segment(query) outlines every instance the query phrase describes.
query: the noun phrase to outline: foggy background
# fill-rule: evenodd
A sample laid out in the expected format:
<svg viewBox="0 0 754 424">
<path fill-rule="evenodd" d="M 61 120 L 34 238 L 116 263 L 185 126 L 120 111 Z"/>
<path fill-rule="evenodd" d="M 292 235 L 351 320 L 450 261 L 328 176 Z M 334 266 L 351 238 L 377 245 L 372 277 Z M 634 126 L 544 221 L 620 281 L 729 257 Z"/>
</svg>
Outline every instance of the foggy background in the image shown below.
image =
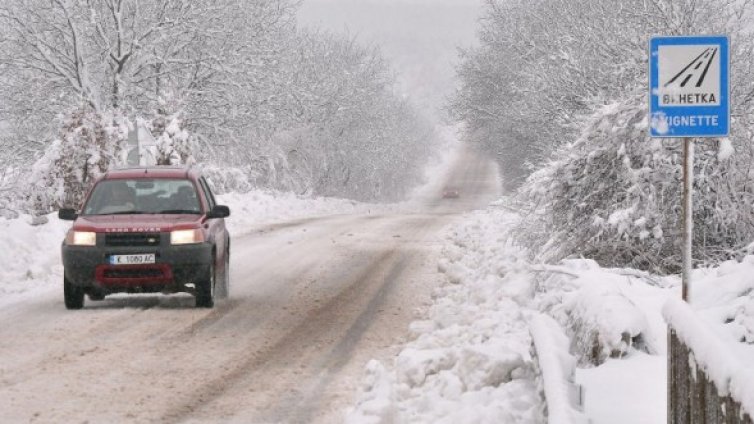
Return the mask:
<svg viewBox="0 0 754 424">
<path fill-rule="evenodd" d="M 301 26 L 317 26 L 334 31 L 345 32 L 357 37 L 358 42 L 377 45 L 396 70 L 400 89 L 418 106 L 436 118 L 441 117 L 446 97 L 451 94 L 456 86 L 455 67 L 458 61 L 457 48 L 474 45 L 478 16 L 481 10 L 481 0 L 305 0 L 298 15 Z"/>
</svg>

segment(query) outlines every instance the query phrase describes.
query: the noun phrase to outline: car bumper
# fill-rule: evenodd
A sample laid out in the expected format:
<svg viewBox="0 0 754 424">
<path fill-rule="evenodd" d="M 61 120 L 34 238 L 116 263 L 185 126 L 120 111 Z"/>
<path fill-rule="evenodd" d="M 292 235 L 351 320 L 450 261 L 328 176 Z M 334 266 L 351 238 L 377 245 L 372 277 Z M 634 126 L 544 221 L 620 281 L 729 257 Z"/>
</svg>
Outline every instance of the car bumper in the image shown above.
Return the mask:
<svg viewBox="0 0 754 424">
<path fill-rule="evenodd" d="M 87 288 L 94 288 L 109 292 L 119 292 L 126 291 L 141 292 L 170 291 L 168 292 L 191 291 L 192 285 L 208 279 L 212 261 L 212 244 L 204 243 L 175 246 L 163 243 L 158 246 L 145 247 L 141 246 L 102 246 L 99 236 L 97 246 L 91 247 L 62 245 L 62 259 L 64 267 L 65 277 L 71 284 Z M 155 253 L 155 264 L 125 265 L 110 265 L 109 258 L 113 255 L 136 254 L 150 254 Z"/>
</svg>

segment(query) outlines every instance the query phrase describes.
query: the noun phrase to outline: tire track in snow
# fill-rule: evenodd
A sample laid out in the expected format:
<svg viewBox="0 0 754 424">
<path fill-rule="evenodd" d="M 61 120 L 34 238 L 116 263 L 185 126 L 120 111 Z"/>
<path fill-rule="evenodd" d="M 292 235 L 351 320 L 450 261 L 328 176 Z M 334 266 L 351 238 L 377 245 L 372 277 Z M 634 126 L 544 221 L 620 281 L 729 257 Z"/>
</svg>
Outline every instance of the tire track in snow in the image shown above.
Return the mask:
<svg viewBox="0 0 754 424">
<path fill-rule="evenodd" d="M 376 272 L 391 258 L 394 252 L 390 251 L 383 254 L 359 273 L 341 293 L 319 307 L 312 310 L 301 319 L 298 325 L 286 333 L 275 343 L 244 358 L 237 358 L 233 361 L 235 365 L 226 372 L 212 379 L 179 403 L 168 410 L 162 417 L 162 422 L 173 423 L 178 423 L 198 413 L 214 400 L 223 396 L 231 390 L 244 383 L 253 385 L 259 383 L 254 377 L 261 372 L 272 367 L 277 363 L 295 360 L 299 353 L 305 350 L 309 345 L 316 345 L 316 338 L 321 335 L 322 325 L 331 324 L 333 311 L 337 311 L 339 306 L 349 301 L 353 301 L 363 294 L 363 288 L 359 283 L 369 279 L 370 275 Z"/>
</svg>

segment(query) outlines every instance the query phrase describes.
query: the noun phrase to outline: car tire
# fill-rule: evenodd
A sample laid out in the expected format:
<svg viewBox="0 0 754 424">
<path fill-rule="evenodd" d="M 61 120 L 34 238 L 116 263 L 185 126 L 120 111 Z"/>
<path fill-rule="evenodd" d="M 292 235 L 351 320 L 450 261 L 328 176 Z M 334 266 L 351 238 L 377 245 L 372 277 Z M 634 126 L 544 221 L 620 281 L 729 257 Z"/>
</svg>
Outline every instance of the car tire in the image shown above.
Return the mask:
<svg viewBox="0 0 754 424">
<path fill-rule="evenodd" d="M 195 306 L 198 308 L 214 308 L 214 297 L 216 277 L 215 273 L 214 258 L 209 269 L 208 277 L 196 285 L 195 302 Z"/>
<path fill-rule="evenodd" d="M 84 305 L 84 301 L 85 293 L 83 287 L 76 286 L 71 283 L 64 277 L 64 300 L 66 308 L 70 310 L 75 310 L 82 309 Z"/>
</svg>

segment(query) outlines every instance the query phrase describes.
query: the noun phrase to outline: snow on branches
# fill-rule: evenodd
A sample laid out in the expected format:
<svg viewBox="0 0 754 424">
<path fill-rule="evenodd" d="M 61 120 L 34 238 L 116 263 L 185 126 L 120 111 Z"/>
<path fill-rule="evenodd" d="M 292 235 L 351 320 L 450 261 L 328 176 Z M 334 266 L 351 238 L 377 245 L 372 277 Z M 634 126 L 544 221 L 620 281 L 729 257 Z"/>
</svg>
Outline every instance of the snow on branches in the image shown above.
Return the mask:
<svg viewBox="0 0 754 424">
<path fill-rule="evenodd" d="M 44 214 L 59 208 L 79 208 L 86 193 L 95 180 L 115 165 L 125 163 L 124 148 L 130 125 L 129 121 L 117 114 L 110 113 L 100 114 L 87 104 L 76 109 L 64 118 L 58 137 L 34 165 L 32 170 L 31 187 L 28 199 L 30 209 L 37 214 Z"/>
<path fill-rule="evenodd" d="M 485 11 L 480 21 L 479 46 L 462 52 L 462 61 L 458 69 L 460 88 L 452 100 L 451 109 L 456 118 L 467 123 L 467 139 L 482 144 L 496 155 L 509 187 L 518 186 L 534 170 L 549 159 L 555 150 L 580 136 L 580 123 L 603 105 L 630 99 L 637 90 L 647 90 L 648 42 L 652 34 L 678 35 L 699 33 L 730 34 L 734 48 L 732 54 L 732 94 L 734 115 L 750 120 L 754 71 L 751 65 L 754 54 L 754 38 L 751 30 L 754 19 L 754 0 L 485 0 Z"/>
<path fill-rule="evenodd" d="M 151 122 L 150 129 L 156 141 L 156 165 L 178 165 L 185 164 L 189 165 L 196 162 L 193 155 L 195 143 L 194 139 L 184 127 L 182 118 L 180 118 L 181 112 L 169 114 L 164 107 L 160 107 L 157 111 L 156 115 Z"/>
<path fill-rule="evenodd" d="M 226 179 L 238 187 L 252 186 L 368 200 L 401 198 L 419 178 L 434 138 L 430 127 L 396 89 L 393 72 L 377 49 L 361 46 L 353 37 L 296 28 L 297 0 L 224 1 L 124 0 L 79 1 L 9 0 L 0 3 L 0 125 L 0 146 L 24 154 L 19 158 L 0 153 L 0 168 L 8 162 L 33 162 L 55 137 L 54 117 L 83 103 L 101 116 L 114 109 L 135 121 L 146 120 L 158 142 L 158 164 L 199 162 L 218 171 L 231 168 Z M 162 100 L 169 97 L 172 103 L 165 109 Z M 49 151 L 43 161 L 51 162 Z"/>
<path fill-rule="evenodd" d="M 553 156 L 561 159 L 551 161 L 530 177 L 520 191 L 521 198 L 530 204 L 535 212 L 523 222 L 522 237 L 547 260 L 558 260 L 568 256 L 593 258 L 605 266 L 625 266 L 662 273 L 678 271 L 679 259 L 680 202 L 682 145 L 676 140 L 652 140 L 647 137 L 646 98 L 638 94 L 631 100 L 606 106 L 595 113 L 584 126 L 581 136 L 573 143 L 559 148 Z M 753 173 L 744 165 L 753 159 L 747 150 L 730 157 L 728 141 L 707 140 L 697 142 L 694 193 L 695 257 L 700 261 L 714 261 L 726 259 L 754 237 L 754 214 L 749 206 L 754 186 Z"/>
</svg>

